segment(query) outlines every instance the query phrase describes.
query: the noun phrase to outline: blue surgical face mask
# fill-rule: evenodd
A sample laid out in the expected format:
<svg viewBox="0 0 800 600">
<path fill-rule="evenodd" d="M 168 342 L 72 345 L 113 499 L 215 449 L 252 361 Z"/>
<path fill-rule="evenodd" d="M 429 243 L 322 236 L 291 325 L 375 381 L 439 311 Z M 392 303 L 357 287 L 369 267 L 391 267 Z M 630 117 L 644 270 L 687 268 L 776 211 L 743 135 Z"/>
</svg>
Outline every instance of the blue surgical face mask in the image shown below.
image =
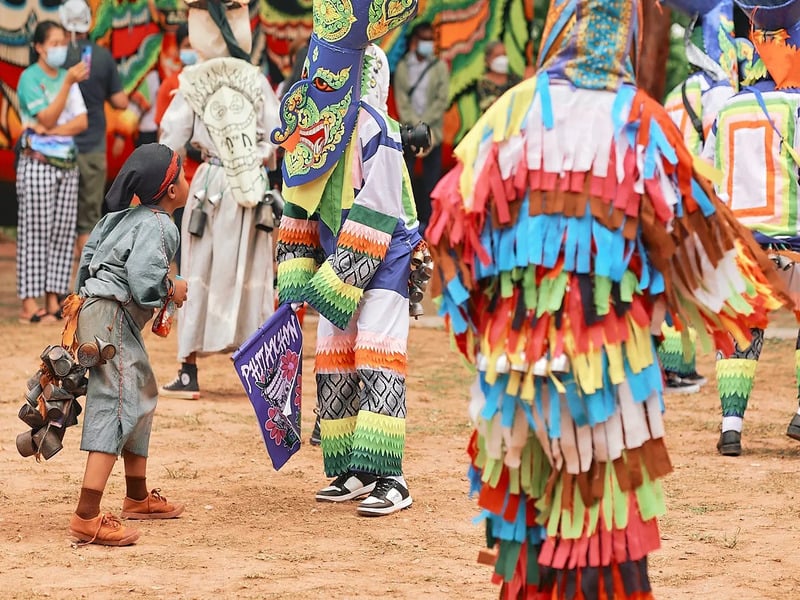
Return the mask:
<svg viewBox="0 0 800 600">
<path fill-rule="evenodd" d="M 428 57 L 432 55 L 434 51 L 434 42 L 431 40 L 419 40 L 418 39 L 416 53 L 423 57 Z"/>
<path fill-rule="evenodd" d="M 198 59 L 198 56 L 196 51 L 192 49 L 181 49 L 179 55 L 180 53 L 180 59 L 183 65 L 190 66 L 196 64 Z"/>
<path fill-rule="evenodd" d="M 57 69 L 63 66 L 67 57 L 67 46 L 56 46 L 47 48 L 47 51 L 45 61 L 50 67 Z"/>
</svg>

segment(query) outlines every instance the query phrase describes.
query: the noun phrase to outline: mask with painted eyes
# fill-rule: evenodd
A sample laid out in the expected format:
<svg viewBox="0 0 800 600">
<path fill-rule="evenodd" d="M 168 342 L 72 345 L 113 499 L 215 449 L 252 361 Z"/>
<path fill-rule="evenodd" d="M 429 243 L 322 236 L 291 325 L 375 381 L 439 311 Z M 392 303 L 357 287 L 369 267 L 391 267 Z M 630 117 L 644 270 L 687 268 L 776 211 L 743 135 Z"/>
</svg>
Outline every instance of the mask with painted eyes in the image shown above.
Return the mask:
<svg viewBox="0 0 800 600">
<path fill-rule="evenodd" d="M 313 30 L 301 79 L 286 92 L 281 104 L 281 126 L 272 133 L 271 141 L 284 147 L 283 174 L 285 184 L 291 187 L 311 182 L 331 170 L 342 156 L 355 128 L 362 85 L 364 50 L 371 41 L 379 38 L 412 17 L 416 13 L 417 0 L 313 0 Z"/>
</svg>

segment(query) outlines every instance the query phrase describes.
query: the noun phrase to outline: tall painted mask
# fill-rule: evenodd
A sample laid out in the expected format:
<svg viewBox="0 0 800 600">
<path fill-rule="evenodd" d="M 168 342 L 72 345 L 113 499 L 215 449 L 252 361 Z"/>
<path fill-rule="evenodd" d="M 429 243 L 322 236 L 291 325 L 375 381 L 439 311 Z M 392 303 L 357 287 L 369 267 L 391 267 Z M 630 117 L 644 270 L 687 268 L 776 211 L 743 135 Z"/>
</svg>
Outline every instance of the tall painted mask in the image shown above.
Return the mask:
<svg viewBox="0 0 800 600">
<path fill-rule="evenodd" d="M 272 133 L 272 141 L 284 147 L 283 174 L 285 184 L 292 187 L 311 182 L 329 171 L 341 157 L 352 135 L 356 122 L 361 91 L 362 73 L 365 47 L 414 16 L 417 8 L 417 0 L 313 0 L 313 30 L 306 59 L 300 80 L 287 91 L 281 103 L 281 126 Z"/>
</svg>

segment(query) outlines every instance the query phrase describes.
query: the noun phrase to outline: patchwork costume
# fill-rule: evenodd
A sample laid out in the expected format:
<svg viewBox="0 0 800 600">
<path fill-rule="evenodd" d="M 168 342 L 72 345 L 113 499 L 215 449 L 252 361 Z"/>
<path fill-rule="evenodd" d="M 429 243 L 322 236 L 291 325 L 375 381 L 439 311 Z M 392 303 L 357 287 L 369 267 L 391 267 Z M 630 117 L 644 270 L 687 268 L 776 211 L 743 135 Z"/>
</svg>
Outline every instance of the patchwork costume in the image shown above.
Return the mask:
<svg viewBox="0 0 800 600">
<path fill-rule="evenodd" d="M 684 42 L 687 60 L 696 70 L 668 94 L 664 104 L 669 115 L 681 131 L 686 146 L 695 157 L 701 155 L 704 143 L 720 108 L 728 98 L 738 91 L 738 59 L 743 40 L 736 40 L 734 36 L 733 0 L 723 0 L 705 15 L 696 15 L 686 29 Z M 691 330 L 679 331 L 666 322 L 662 327 L 663 342 L 658 346 L 658 356 L 665 373 L 666 383 L 665 392 L 692 393 L 699 391 L 699 386 L 706 384 L 706 379 L 696 372 L 695 333 Z M 702 33 L 702 50 L 692 42 L 691 37 L 698 22 Z M 747 44 L 751 52 L 752 46 Z"/>
<path fill-rule="evenodd" d="M 275 148 L 267 137 L 278 124 L 278 100 L 259 68 L 244 60 L 251 44 L 247 7 L 235 3 L 223 10 L 220 4 L 211 2 L 206 10 L 189 6 L 189 35 L 193 45 L 206 59 L 195 65 L 185 67 L 179 76 L 179 87 L 161 121 L 161 142 L 174 149 L 182 149 L 187 142 L 200 151 L 204 160 L 194 174 L 182 224 L 181 273 L 193 291 L 181 310 L 178 326 L 178 359 L 184 361 L 191 355 L 231 351 L 245 341 L 274 311 L 272 236 L 256 228 L 259 206 L 269 185 L 264 163 L 273 158 Z M 165 395 L 190 398 L 199 395 L 195 365 L 184 363 L 176 381 L 162 388 Z M 222 26 L 213 21 L 209 10 L 223 11 Z M 204 220 L 198 230 L 192 226 L 192 212 Z M 225 26 L 237 37 L 226 40 L 220 29 Z"/>
<path fill-rule="evenodd" d="M 772 3 L 737 0 L 737 4 L 749 15 L 753 26 L 751 38 L 755 48 L 752 64 L 744 75 L 741 91 L 726 102 L 720 111 L 704 152 L 725 175 L 717 191 L 741 223 L 753 231 L 756 238 L 776 261 L 795 301 L 800 297 L 800 224 L 798 220 L 798 169 L 800 165 L 800 137 L 797 132 L 800 121 L 800 50 L 800 2 L 793 0 Z M 752 325 L 753 344 L 738 344 L 732 353 L 720 353 L 716 365 L 717 381 L 723 416 L 722 432 L 717 447 L 723 455 L 741 454 L 741 429 L 764 339 L 763 328 Z M 800 407 L 787 428 L 787 435 L 800 441 Z M 800 399 L 800 332 L 798 332 L 795 359 Z"/>
<path fill-rule="evenodd" d="M 662 378 L 651 333 L 668 310 L 673 323 L 695 327 L 703 344 L 731 347 L 728 330 L 745 343 L 751 318 L 766 323 L 767 312 L 788 301 L 772 264 L 693 168 L 693 158 L 663 107 L 634 86 L 633 59 L 642 9 L 637 0 L 570 0 L 552 3 L 546 18 L 537 74 L 508 91 L 486 112 L 455 150 L 459 163 L 437 186 L 433 218 L 427 234 L 437 268 L 432 285 L 457 348 L 478 369 L 469 410 L 476 427 L 469 444 L 471 482 L 485 519 L 488 546 L 497 548 L 495 580 L 503 583 L 502 598 L 652 598 L 646 557 L 660 545 L 656 518 L 666 510 L 660 480 L 672 470 L 664 439 Z M 690 12 L 704 12 L 716 3 L 679 3 Z"/>
<path fill-rule="evenodd" d="M 381 0 L 334 1 L 314 0 L 314 27 L 301 79 L 286 92 L 281 107 L 282 126 L 271 137 L 285 148 L 283 166 L 285 207 L 277 242 L 279 302 L 307 302 L 320 313 L 315 364 L 325 474 L 337 479 L 317 494 L 317 500 L 342 501 L 372 492 L 359 506 L 359 513 L 370 515 L 389 514 L 412 503 L 401 471 L 405 439 L 407 342 L 409 321 L 408 288 L 411 254 L 420 240 L 413 196 L 404 161 L 398 124 L 382 110 L 361 99 L 363 90 L 372 88 L 374 57 L 364 60 L 367 44 L 408 20 L 416 11 L 416 0 L 385 3 Z"/>
</svg>

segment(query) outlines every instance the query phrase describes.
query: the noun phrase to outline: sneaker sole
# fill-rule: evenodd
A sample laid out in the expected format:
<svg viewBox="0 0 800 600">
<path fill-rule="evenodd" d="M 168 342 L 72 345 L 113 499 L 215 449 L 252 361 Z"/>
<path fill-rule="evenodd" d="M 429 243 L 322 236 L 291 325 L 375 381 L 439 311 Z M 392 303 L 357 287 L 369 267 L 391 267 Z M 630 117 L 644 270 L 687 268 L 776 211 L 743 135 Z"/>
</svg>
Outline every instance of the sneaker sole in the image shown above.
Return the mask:
<svg viewBox="0 0 800 600">
<path fill-rule="evenodd" d="M 134 544 L 140 537 L 140 532 L 133 532 L 126 537 L 119 540 L 106 540 L 96 539 L 92 540 L 92 538 L 83 534 L 70 529 L 69 531 L 72 536 L 76 538 L 81 542 L 99 545 L 110 546 L 126 546 Z"/>
<path fill-rule="evenodd" d="M 724 444 L 717 448 L 721 455 L 726 456 L 740 456 L 742 451 L 741 445 L 737 444 L 736 445 L 730 444 Z"/>
<path fill-rule="evenodd" d="M 665 387 L 664 392 L 665 394 L 676 395 L 688 395 L 698 393 L 700 392 L 700 384 L 693 384 L 677 388 L 675 387 Z"/>
<path fill-rule="evenodd" d="M 132 520 L 168 519 L 177 517 L 184 512 L 185 508 L 182 504 L 174 510 L 173 511 L 161 513 L 137 513 L 121 511 L 120 517 L 125 519 Z"/>
<path fill-rule="evenodd" d="M 321 502 L 344 502 L 355 499 L 370 493 L 374 490 L 376 483 L 372 483 L 343 496 L 330 496 L 317 493 L 315 496 L 316 501 Z"/>
<path fill-rule="evenodd" d="M 398 512 L 411 506 L 413 502 L 412 497 L 409 497 L 403 500 L 399 503 L 390 507 L 379 508 L 365 507 L 359 506 L 357 509 L 358 514 L 364 516 L 383 516 Z"/>
<path fill-rule="evenodd" d="M 160 396 L 174 398 L 179 399 L 194 400 L 198 400 L 200 397 L 200 391 L 173 391 L 162 388 L 158 391 Z"/>
</svg>

